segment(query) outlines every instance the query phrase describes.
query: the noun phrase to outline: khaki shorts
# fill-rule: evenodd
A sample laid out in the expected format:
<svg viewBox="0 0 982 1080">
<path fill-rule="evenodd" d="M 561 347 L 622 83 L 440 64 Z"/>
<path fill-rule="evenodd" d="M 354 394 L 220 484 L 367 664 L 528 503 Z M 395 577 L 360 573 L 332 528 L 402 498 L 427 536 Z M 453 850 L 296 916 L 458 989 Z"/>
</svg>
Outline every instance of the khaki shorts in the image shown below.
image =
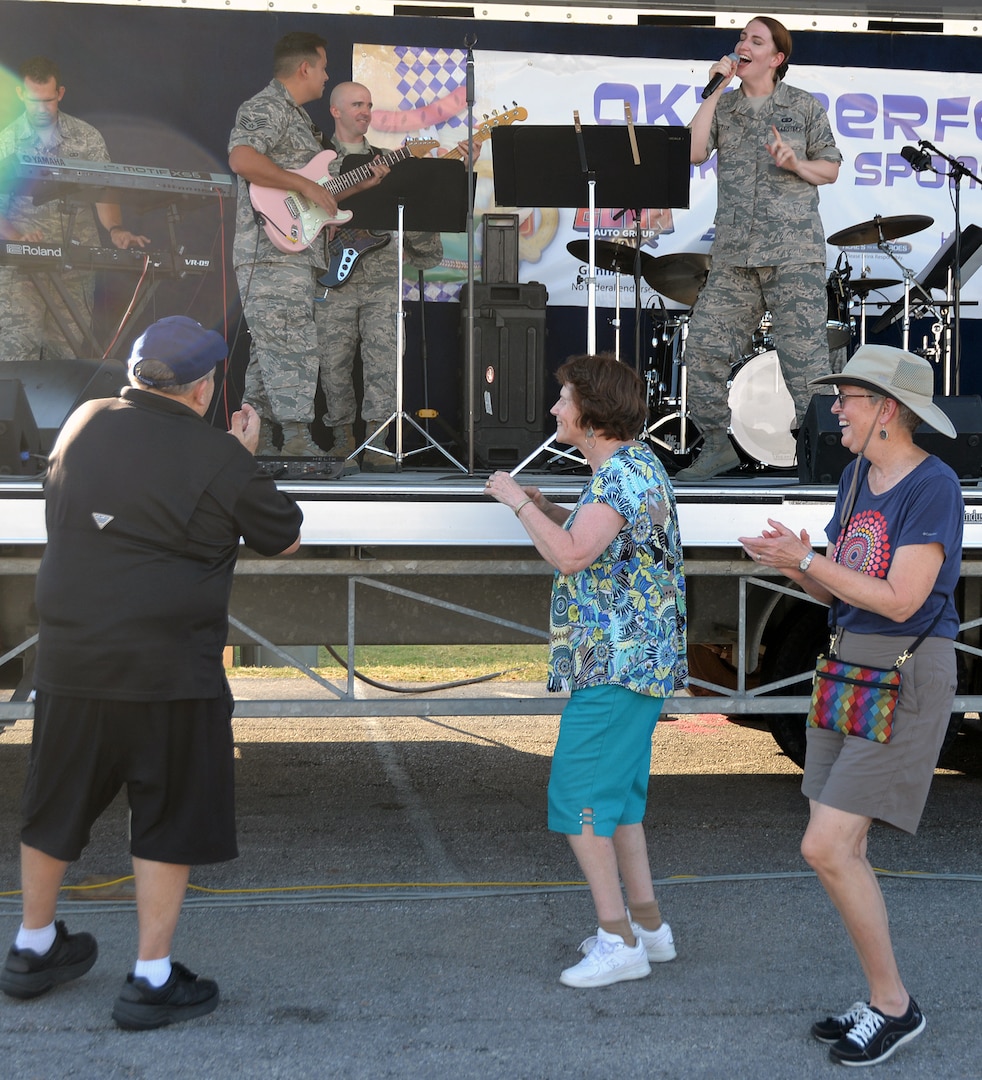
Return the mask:
<svg viewBox="0 0 982 1080">
<path fill-rule="evenodd" d="M 941 746 L 948 727 L 956 685 L 956 664 L 952 640 L 929 636 L 902 667 L 902 684 L 890 742 L 881 744 L 856 736 L 846 736 L 822 729 L 808 728 L 803 795 L 823 805 L 885 822 L 910 833 L 915 833 L 924 809 Z M 837 656 L 849 662 L 862 662 L 879 667 L 890 667 L 903 649 L 916 638 L 843 632 Z"/>
</svg>

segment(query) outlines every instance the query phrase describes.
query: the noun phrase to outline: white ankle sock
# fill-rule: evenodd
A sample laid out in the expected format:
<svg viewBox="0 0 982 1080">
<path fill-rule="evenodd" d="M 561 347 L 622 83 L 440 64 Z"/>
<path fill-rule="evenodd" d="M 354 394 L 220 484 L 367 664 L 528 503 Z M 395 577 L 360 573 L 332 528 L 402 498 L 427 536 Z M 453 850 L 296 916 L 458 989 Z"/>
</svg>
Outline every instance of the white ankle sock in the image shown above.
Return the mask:
<svg viewBox="0 0 982 1080">
<path fill-rule="evenodd" d="M 170 977 L 172 968 L 170 956 L 164 958 L 146 961 L 137 960 L 134 967 L 134 976 L 145 979 L 153 988 L 158 988 L 164 985 Z"/>
<path fill-rule="evenodd" d="M 44 955 L 50 950 L 56 939 L 55 924 L 53 920 L 48 926 L 37 929 L 25 929 L 22 923 L 15 940 L 15 947 L 19 949 L 28 949 L 40 955 Z"/>
</svg>

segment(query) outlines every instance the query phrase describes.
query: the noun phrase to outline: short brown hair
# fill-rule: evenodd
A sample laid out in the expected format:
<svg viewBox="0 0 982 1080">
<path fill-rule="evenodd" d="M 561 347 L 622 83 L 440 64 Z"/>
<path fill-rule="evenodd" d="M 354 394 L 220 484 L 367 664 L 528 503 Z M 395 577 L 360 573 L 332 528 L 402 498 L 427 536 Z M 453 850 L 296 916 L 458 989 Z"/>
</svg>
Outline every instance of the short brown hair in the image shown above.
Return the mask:
<svg viewBox="0 0 982 1080">
<path fill-rule="evenodd" d="M 644 384 L 635 371 L 609 354 L 572 356 L 555 372 L 558 383 L 571 386 L 581 417 L 581 425 L 613 439 L 630 440 L 638 437 L 647 421 L 648 410 Z"/>
<path fill-rule="evenodd" d="M 22 82 L 29 79 L 33 82 L 40 84 L 46 83 L 53 78 L 57 86 L 61 86 L 61 77 L 58 65 L 52 60 L 46 57 L 38 55 L 30 58 L 22 63 L 19 69 L 20 78 Z"/>
<path fill-rule="evenodd" d="M 291 75 L 304 60 L 313 63 L 318 60 L 318 49 L 323 49 L 327 54 L 327 41 L 318 34 L 304 32 L 292 32 L 283 36 L 274 47 L 273 75 L 279 77 Z"/>
</svg>

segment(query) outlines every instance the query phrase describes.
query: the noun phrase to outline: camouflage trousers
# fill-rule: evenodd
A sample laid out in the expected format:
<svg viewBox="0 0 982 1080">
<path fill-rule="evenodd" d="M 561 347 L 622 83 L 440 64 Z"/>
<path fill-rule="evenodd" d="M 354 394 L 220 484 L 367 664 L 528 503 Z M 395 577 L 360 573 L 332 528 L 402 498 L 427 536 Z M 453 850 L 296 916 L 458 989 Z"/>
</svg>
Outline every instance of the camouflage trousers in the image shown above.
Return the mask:
<svg viewBox="0 0 982 1080">
<path fill-rule="evenodd" d="M 779 357 L 786 385 L 793 399 L 799 427 L 815 390 L 808 388 L 809 380 L 831 372 L 826 322 L 828 313 L 823 263 L 756 268 L 721 266 L 713 268 L 694 308 L 689 324 L 685 352 L 689 413 L 704 435 L 711 431 L 723 431 L 729 426 L 730 415 L 727 403 L 727 383 L 735 363 L 752 352 L 754 334 L 766 309 L 771 313 L 773 324 L 770 334 Z M 831 393 L 831 388 L 826 387 L 817 392 Z"/>
<path fill-rule="evenodd" d="M 259 264 L 236 267 L 236 274 L 251 338 L 250 360 L 246 370 L 243 398 L 255 407 L 261 416 L 279 423 L 289 422 L 310 423 L 314 418 L 314 400 L 322 348 L 314 318 L 315 272 L 308 263 L 299 260 L 294 264 Z"/>
<path fill-rule="evenodd" d="M 388 419 L 395 409 L 397 300 L 392 282 L 374 283 L 351 281 L 342 286 L 328 291 L 326 298 L 315 305 L 315 317 L 323 346 L 320 374 L 326 401 L 323 423 L 333 428 L 355 422 L 357 411 L 353 372 L 356 351 L 360 345 L 362 365 L 362 416 L 365 420 L 379 422 Z"/>
<path fill-rule="evenodd" d="M 72 314 L 54 288 L 50 289 L 54 309 L 64 322 L 77 345 L 71 344 L 59 327 L 58 322 L 33 283 L 23 274 L 8 268 L 0 269 L 0 360 L 53 360 L 93 356 L 96 351 L 87 341 Z M 94 299 L 94 275 L 87 273 L 69 271 L 59 274 L 59 283 L 65 288 L 87 329 L 90 325 Z"/>
</svg>

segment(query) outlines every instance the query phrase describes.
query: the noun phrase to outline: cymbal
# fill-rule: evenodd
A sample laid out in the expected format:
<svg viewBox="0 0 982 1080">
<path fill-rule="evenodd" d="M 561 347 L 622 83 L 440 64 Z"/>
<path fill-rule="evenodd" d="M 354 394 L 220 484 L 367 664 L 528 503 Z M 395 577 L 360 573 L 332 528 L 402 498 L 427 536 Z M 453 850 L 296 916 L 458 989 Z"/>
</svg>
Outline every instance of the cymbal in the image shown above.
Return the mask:
<svg viewBox="0 0 982 1080">
<path fill-rule="evenodd" d="M 902 283 L 900 279 L 859 278 L 844 282 L 844 288 L 854 295 L 864 296 L 873 291 L 879 291 Z"/>
<path fill-rule="evenodd" d="M 633 275 L 635 271 L 635 262 L 638 250 L 632 243 L 598 240 L 595 243 L 595 263 L 598 268 L 617 273 Z M 589 240 L 573 240 L 567 244 L 567 250 L 576 258 L 585 263 L 589 260 Z M 654 257 L 642 251 L 639 260 L 643 277 L 646 264 L 654 261 Z"/>
<path fill-rule="evenodd" d="M 827 238 L 827 242 L 832 246 L 851 247 L 877 243 L 881 240 L 891 240 L 921 231 L 933 224 L 934 218 L 924 215 L 899 215 L 884 217 L 877 215 L 872 220 L 840 230 Z"/>
<path fill-rule="evenodd" d="M 643 270 L 644 279 L 654 290 L 675 301 L 688 307 L 692 307 L 707 278 L 712 260 L 708 254 L 696 253 L 676 253 L 653 258 L 649 267 Z"/>
</svg>

